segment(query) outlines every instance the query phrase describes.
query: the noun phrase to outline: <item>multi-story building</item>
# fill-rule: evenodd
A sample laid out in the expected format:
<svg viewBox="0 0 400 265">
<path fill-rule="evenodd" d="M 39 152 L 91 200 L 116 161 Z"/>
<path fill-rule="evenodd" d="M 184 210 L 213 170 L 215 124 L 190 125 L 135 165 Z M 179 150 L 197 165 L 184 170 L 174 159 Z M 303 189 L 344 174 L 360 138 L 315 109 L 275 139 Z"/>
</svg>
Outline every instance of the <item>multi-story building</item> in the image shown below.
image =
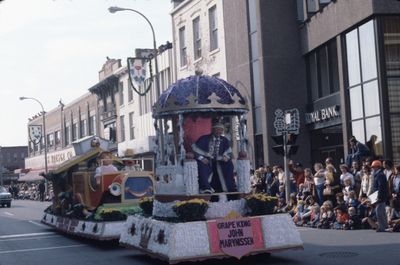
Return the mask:
<svg viewBox="0 0 400 265">
<path fill-rule="evenodd" d="M 309 1 L 300 6 L 300 22 L 299 26 L 302 46 L 302 54 L 307 66 L 308 112 L 305 117 L 311 139 L 312 156 L 314 160 L 320 159 L 328 155 L 344 158 L 348 151 L 348 140 L 350 136 L 354 136 L 361 142 L 366 144 L 377 158 L 392 159 L 396 162 L 400 162 L 400 85 L 398 76 L 400 63 L 400 2 L 392 0 L 337 0 L 335 1 Z"/>
<path fill-rule="evenodd" d="M 118 152 L 119 156 L 124 156 L 127 149 L 132 149 L 136 158 L 150 158 L 154 157 L 156 132 L 154 126 L 154 121 L 152 117 L 152 107 L 157 100 L 158 95 L 162 93 L 173 81 L 173 55 L 170 43 L 162 46 L 157 56 L 159 84 L 158 89 L 156 83 L 155 77 L 151 83 L 151 76 L 155 76 L 155 59 L 151 59 L 151 64 L 146 64 L 146 77 L 142 88 L 135 87 L 135 89 L 144 95 L 140 95 L 135 91 L 129 79 L 128 71 L 124 71 L 119 80 L 118 103 L 118 137 L 119 141 L 118 146 Z M 136 58 L 143 58 L 153 51 L 148 49 L 136 49 Z M 143 92 L 147 90 L 147 94 Z"/>
<path fill-rule="evenodd" d="M 95 135 L 109 141 L 109 151 L 124 157 L 126 149 L 133 149 L 137 156 L 154 157 L 154 142 L 155 134 L 152 116 L 152 107 L 157 98 L 156 85 L 152 83 L 148 93 L 142 97 L 136 94 L 129 83 L 127 66 L 122 66 L 121 60 L 107 58 L 107 60 L 99 72 L 99 82 L 90 88 L 88 92 L 67 105 L 62 104 L 45 114 L 47 145 L 47 158 L 48 170 L 53 169 L 66 160 L 74 156 L 75 152 L 72 143 L 85 137 Z M 29 154 L 25 161 L 25 167 L 32 170 L 23 178 L 27 180 L 42 179 L 38 174 L 45 171 L 45 154 L 44 149 L 45 143 L 44 136 L 38 145 L 29 140 Z M 172 83 L 172 51 L 170 45 L 164 45 L 157 56 L 159 68 L 160 91 L 164 90 Z M 28 125 L 43 125 L 43 116 L 37 115 L 30 119 Z M 140 58 L 144 55 L 153 49 L 140 49 Z M 150 70 L 146 80 L 146 87 L 150 80 Z M 153 68 L 155 63 L 153 58 L 152 62 Z"/>
<path fill-rule="evenodd" d="M 92 94 L 96 95 L 97 101 L 98 116 L 99 130 L 98 135 L 104 138 L 110 142 L 109 150 L 116 154 L 118 153 L 117 124 L 117 117 L 119 105 L 117 95 L 123 91 L 123 82 L 120 78 L 127 72 L 127 68 L 122 66 L 121 59 L 111 59 L 107 57 L 107 61 L 99 72 L 99 82 L 95 85 L 88 89 Z"/>
<path fill-rule="evenodd" d="M 242 95 L 248 99 L 251 107 L 248 117 L 248 124 L 250 148 L 250 155 L 253 162 L 256 160 L 254 156 L 254 136 L 253 121 L 254 109 L 251 97 L 252 89 L 249 54 L 249 44 L 247 30 L 247 22 L 246 3 L 243 1 L 230 1 L 214 0 L 210 1 L 192 0 L 174 1 L 175 4 L 172 12 L 174 47 L 176 58 L 176 70 L 178 79 L 186 77 L 190 75 L 194 75 L 196 70 L 200 70 L 206 75 L 215 76 L 226 80 L 238 88 Z M 238 121 L 232 120 L 230 127 L 236 128 Z M 235 142 L 233 146 L 235 150 Z"/>
<path fill-rule="evenodd" d="M 223 0 L 202 1 L 200 0 L 187 1 L 175 1 L 175 3 L 182 2 L 171 11 L 173 27 L 174 49 L 176 57 L 176 64 L 175 64 L 177 79 L 180 79 L 192 75 L 199 69 L 203 71 L 203 74 L 220 77 L 226 80 L 226 62 L 224 25 L 223 16 Z"/>
<path fill-rule="evenodd" d="M 25 167 L 25 159 L 28 155 L 28 146 L 0 146 L 0 178 L 2 184 L 8 183 L 9 185 L 10 181 L 18 180 L 18 175 L 13 173 L 16 170 L 21 169 Z"/>
<path fill-rule="evenodd" d="M 98 122 L 97 100 L 96 96 L 88 92 L 65 106 L 60 100 L 58 107 L 46 113 L 45 117 L 47 144 L 47 160 L 48 170 L 55 169 L 57 166 L 75 155 L 75 153 L 72 142 L 90 135 L 97 135 L 99 126 Z M 28 174 L 24 176 L 24 180 L 32 180 L 41 179 L 39 174 L 45 171 L 45 141 L 42 136 L 40 143 L 36 145 L 28 138 L 29 148 L 28 157 L 25 158 L 25 168 L 31 170 Z M 43 116 L 37 115 L 30 119 L 27 126 L 34 125 L 43 125 Z"/>
<path fill-rule="evenodd" d="M 282 163 L 281 157 L 272 151 L 274 143 L 271 138 L 276 132 L 274 122 L 280 110 L 298 113 L 298 122 L 300 134 L 296 139 L 300 149 L 292 158 L 309 166 L 314 162 L 323 162 L 327 156 L 333 157 L 336 164 L 343 163 L 349 151 L 348 140 L 351 135 L 369 146 L 376 156 L 400 161 L 399 83 L 397 79 L 400 42 L 399 38 L 400 2 L 396 0 L 292 0 L 285 1 L 261 0 L 201 1 L 197 0 L 176 1 L 172 14 L 178 78 L 193 74 L 196 68 L 202 68 L 204 73 L 210 75 L 217 74 L 251 96 L 251 109 L 248 121 L 254 164 L 271 163 Z"/>
<path fill-rule="evenodd" d="M 229 67 L 228 62 L 230 59 L 227 53 L 229 45 L 234 45 L 225 40 L 227 36 L 225 31 L 229 30 L 224 20 L 225 14 L 224 6 L 230 1 L 214 0 L 208 1 L 194 0 L 188 0 L 184 1 L 174 1 L 174 7 L 171 13 L 172 17 L 175 60 L 175 68 L 177 79 L 181 79 L 196 74 L 201 73 L 204 75 L 214 76 L 226 80 L 237 87 L 240 91 L 242 95 L 249 99 L 250 86 L 249 79 L 245 80 L 237 78 L 239 76 L 231 76 L 231 79 L 228 78 L 228 71 Z M 238 118 L 232 118 L 226 125 L 226 130 L 234 133 L 238 125 Z M 237 154 L 237 147 L 236 138 L 233 136 L 233 150 Z M 247 62 L 247 68 L 245 72 L 249 73 L 249 67 Z M 249 57 L 245 56 L 246 60 Z"/>
</svg>

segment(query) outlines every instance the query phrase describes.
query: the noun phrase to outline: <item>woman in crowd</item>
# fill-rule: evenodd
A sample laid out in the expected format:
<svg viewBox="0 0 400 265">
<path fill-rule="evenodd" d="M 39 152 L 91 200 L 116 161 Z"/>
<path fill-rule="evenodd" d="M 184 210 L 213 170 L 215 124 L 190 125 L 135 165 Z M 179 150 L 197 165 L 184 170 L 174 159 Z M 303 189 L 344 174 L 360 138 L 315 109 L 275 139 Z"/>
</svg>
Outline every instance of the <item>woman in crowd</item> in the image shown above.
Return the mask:
<svg viewBox="0 0 400 265">
<path fill-rule="evenodd" d="M 372 194 L 373 186 L 373 176 L 371 170 L 371 169 L 368 165 L 364 165 L 362 168 L 361 186 L 359 196 L 360 201 L 363 196 L 363 195 L 370 196 L 368 195 Z"/>
<path fill-rule="evenodd" d="M 341 173 L 340 179 L 340 183 L 343 187 L 344 186 L 344 182 L 346 179 L 350 179 L 351 183 L 351 185 L 353 188 L 355 183 L 353 175 L 349 172 L 348 167 L 346 164 L 342 164 L 341 166 L 340 164 L 340 168 L 342 175 Z"/>
<path fill-rule="evenodd" d="M 305 174 L 304 189 L 305 192 L 309 192 L 311 195 L 315 196 L 314 187 L 315 186 L 314 183 L 312 171 L 310 168 L 305 168 L 304 171 Z"/>
<path fill-rule="evenodd" d="M 318 204 L 320 205 L 324 202 L 323 191 L 324 190 L 326 177 L 325 176 L 325 171 L 322 164 L 320 163 L 315 163 L 314 165 L 314 169 L 316 173 L 314 175 L 314 180 L 316 196 Z"/>
</svg>

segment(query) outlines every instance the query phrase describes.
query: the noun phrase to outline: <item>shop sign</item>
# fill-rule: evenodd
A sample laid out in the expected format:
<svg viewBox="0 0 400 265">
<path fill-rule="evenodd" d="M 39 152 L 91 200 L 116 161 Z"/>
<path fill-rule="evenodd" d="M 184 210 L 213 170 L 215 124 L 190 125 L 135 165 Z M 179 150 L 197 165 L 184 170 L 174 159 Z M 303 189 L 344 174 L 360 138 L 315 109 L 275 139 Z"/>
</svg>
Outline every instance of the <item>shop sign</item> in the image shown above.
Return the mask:
<svg viewBox="0 0 400 265">
<path fill-rule="evenodd" d="M 56 166 L 66 161 L 75 156 L 75 152 L 73 147 L 47 154 L 47 162 L 49 166 Z M 39 169 L 43 169 L 44 167 L 44 154 L 32 157 L 27 157 L 25 160 L 25 166 L 26 168 Z"/>
<path fill-rule="evenodd" d="M 66 151 L 62 152 L 56 152 L 58 153 L 48 155 L 48 164 L 57 165 L 62 163 L 67 160 L 68 160 L 74 156 L 74 155 L 73 151 Z"/>
<path fill-rule="evenodd" d="M 335 105 L 333 106 L 317 110 L 313 112 L 309 113 L 305 113 L 305 120 L 306 124 L 311 124 L 325 121 L 334 118 L 340 117 L 340 113 L 339 110 L 340 106 L 339 105 Z"/>
</svg>

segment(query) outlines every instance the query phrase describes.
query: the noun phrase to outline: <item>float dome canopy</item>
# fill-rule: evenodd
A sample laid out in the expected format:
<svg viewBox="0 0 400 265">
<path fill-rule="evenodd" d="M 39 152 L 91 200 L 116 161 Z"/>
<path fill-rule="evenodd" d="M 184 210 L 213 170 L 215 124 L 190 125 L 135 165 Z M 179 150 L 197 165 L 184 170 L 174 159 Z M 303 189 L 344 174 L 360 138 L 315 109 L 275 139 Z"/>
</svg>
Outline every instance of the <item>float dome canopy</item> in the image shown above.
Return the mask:
<svg viewBox="0 0 400 265">
<path fill-rule="evenodd" d="M 153 116 L 156 118 L 171 116 L 184 113 L 203 113 L 208 112 L 223 113 L 227 115 L 233 115 L 247 112 L 248 110 L 247 102 L 245 99 L 236 88 L 222 79 L 215 77 L 201 75 L 197 75 L 181 79 L 171 85 L 163 92 L 153 108 Z"/>
</svg>

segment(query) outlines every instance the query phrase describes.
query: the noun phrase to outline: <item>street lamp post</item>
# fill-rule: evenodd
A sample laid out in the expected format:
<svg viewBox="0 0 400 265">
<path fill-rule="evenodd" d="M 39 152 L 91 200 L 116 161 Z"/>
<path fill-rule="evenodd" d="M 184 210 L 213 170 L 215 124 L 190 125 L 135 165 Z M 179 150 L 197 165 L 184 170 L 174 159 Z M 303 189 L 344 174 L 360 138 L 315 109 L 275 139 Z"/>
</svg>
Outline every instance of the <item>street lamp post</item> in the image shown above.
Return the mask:
<svg viewBox="0 0 400 265">
<path fill-rule="evenodd" d="M 156 38 L 153 26 L 152 25 L 148 18 L 142 13 L 134 9 L 128 8 L 123 8 L 115 6 L 113 6 L 108 9 L 110 13 L 115 13 L 121 11 L 131 11 L 139 15 L 145 19 L 149 25 L 151 29 L 153 38 L 153 54 L 155 62 L 156 81 L 155 83 L 156 90 L 156 94 L 157 100 L 160 96 L 159 73 L 159 72 L 157 56 L 157 49 Z M 162 121 L 160 118 L 159 122 L 160 138 L 160 148 L 161 146 L 160 158 L 163 163 L 164 160 L 164 152 L 162 151 L 164 139 L 163 138 L 163 132 Z"/>
<path fill-rule="evenodd" d="M 285 194 L 286 204 L 291 205 L 290 197 L 291 187 L 291 183 L 287 158 L 288 154 L 288 148 L 287 144 L 288 136 L 288 126 L 290 125 L 291 121 L 291 117 L 290 113 L 286 113 L 285 118 L 285 125 L 283 133 L 284 162 L 284 166 L 285 180 L 286 183 L 285 188 Z"/>
<path fill-rule="evenodd" d="M 45 117 L 45 113 L 46 113 L 43 106 L 41 102 L 35 98 L 31 97 L 21 97 L 18 99 L 23 100 L 24 100 L 28 99 L 33 100 L 40 104 L 40 105 L 42 109 L 43 127 L 44 144 L 44 148 L 45 166 L 45 174 L 49 173 L 48 172 L 47 155 L 47 137 L 46 132 Z M 47 193 L 47 180 L 45 177 L 46 186 L 45 184 L 46 190 Z"/>
</svg>

